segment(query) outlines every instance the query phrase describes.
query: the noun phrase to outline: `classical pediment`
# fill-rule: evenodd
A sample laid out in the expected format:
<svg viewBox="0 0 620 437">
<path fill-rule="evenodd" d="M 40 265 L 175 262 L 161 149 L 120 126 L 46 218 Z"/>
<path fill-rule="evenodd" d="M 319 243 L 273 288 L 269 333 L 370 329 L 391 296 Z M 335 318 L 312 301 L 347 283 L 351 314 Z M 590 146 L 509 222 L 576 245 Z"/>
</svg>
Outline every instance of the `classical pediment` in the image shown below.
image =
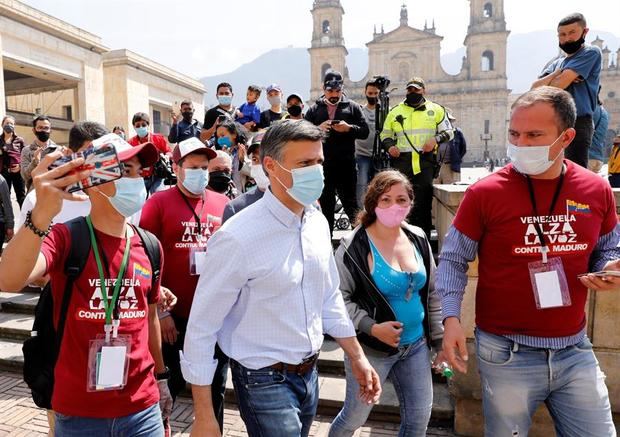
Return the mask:
<svg viewBox="0 0 620 437">
<path fill-rule="evenodd" d="M 416 29 L 409 26 L 401 26 L 385 34 L 377 34 L 373 40 L 367 43 L 367 46 L 377 44 L 408 42 L 418 40 L 442 40 L 443 37 L 432 33 Z"/>
</svg>

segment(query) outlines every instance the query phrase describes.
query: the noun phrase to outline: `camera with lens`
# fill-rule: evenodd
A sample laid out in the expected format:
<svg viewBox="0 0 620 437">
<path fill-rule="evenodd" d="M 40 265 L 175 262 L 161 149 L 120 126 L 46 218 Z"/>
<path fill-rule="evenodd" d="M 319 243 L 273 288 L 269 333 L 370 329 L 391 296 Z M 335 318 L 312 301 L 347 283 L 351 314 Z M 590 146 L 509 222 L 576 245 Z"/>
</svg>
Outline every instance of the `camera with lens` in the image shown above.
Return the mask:
<svg viewBox="0 0 620 437">
<path fill-rule="evenodd" d="M 372 82 L 373 82 L 380 91 L 381 92 L 385 92 L 387 88 L 390 84 L 390 79 L 386 76 L 373 76 Z"/>
<path fill-rule="evenodd" d="M 172 164 L 170 160 L 167 156 L 160 154 L 160 158 L 155 164 L 153 173 L 155 177 L 163 180 L 163 185 L 176 185 L 177 181 L 177 178 L 173 171 Z"/>
</svg>

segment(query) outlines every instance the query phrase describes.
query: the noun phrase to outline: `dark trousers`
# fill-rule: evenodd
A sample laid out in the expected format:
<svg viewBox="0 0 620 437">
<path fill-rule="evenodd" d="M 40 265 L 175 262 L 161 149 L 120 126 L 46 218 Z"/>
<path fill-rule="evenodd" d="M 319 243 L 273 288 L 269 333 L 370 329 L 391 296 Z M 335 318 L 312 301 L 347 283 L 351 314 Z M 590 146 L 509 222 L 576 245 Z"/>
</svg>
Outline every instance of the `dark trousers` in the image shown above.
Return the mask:
<svg viewBox="0 0 620 437">
<path fill-rule="evenodd" d="M 25 185 L 24 181 L 21 176 L 20 172 L 12 173 L 5 169 L 2 171 L 2 175 L 6 181 L 10 192 L 12 187 L 14 189 L 17 201 L 21 209 L 26 193 L 25 192 Z"/>
<path fill-rule="evenodd" d="M 570 160 L 583 167 L 588 169 L 588 155 L 589 147 L 591 146 L 594 129 L 593 121 L 591 116 L 581 116 L 576 119 L 575 125 L 576 135 L 574 139 L 565 150 L 565 157 Z"/>
<path fill-rule="evenodd" d="M 336 203 L 335 196 L 337 192 L 345 212 L 353 224 L 357 213 L 356 187 L 357 181 L 356 161 L 352 158 L 349 160 L 343 160 L 328 162 L 324 163 L 324 188 L 319 200 L 322 211 L 328 222 L 330 229 L 330 233 L 333 232 L 335 208 Z"/>
<path fill-rule="evenodd" d="M 413 206 L 407 220 L 411 224 L 419 227 L 423 229 L 429 239 L 432 227 L 432 208 L 433 192 L 434 158 L 432 154 L 423 154 L 420 161 L 421 168 L 421 172 L 415 175 L 413 173 L 411 152 L 405 153 L 401 153 L 399 157 L 391 159 L 391 166 L 405 175 L 412 184 L 414 193 Z"/>
<path fill-rule="evenodd" d="M 172 345 L 162 341 L 162 352 L 165 365 L 170 369 L 170 378 L 167 383 L 174 400 L 186 386 L 186 382 L 183 377 L 180 365 L 180 359 L 179 352 L 183 347 L 188 320 L 174 315 L 172 315 L 174 321 L 178 332 L 179 332 L 176 343 Z M 216 343 L 214 358 L 218 359 L 218 363 L 211 386 L 213 408 L 220 427 L 220 432 L 223 432 L 224 405 L 224 401 L 228 367 L 228 358 Z"/>
<path fill-rule="evenodd" d="M 608 179 L 610 184 L 612 188 L 620 188 L 620 173 L 611 173 L 613 174 L 609 174 Z"/>
<path fill-rule="evenodd" d="M 5 241 L 6 235 L 6 227 L 4 222 L 0 222 L 0 255 L 2 255 L 3 249 L 3 245 Z"/>
</svg>

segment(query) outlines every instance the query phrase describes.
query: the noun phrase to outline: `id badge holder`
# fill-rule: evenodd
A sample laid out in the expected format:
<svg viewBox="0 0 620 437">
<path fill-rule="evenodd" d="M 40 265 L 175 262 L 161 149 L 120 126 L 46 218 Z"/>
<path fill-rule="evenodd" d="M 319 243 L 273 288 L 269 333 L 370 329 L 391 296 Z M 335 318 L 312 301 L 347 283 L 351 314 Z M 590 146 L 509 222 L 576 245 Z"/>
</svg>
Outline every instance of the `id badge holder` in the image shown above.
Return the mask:
<svg viewBox="0 0 620 437">
<path fill-rule="evenodd" d="M 566 277 L 561 258 L 557 257 L 546 259 L 546 252 L 542 261 L 537 261 L 528 263 L 529 272 L 533 291 L 537 309 L 543 309 L 570 306 L 571 302 L 570 294 Z"/>
<path fill-rule="evenodd" d="M 190 249 L 189 264 L 189 270 L 191 275 L 200 275 L 206 265 L 207 246 L 201 247 L 193 247 Z"/>
<path fill-rule="evenodd" d="M 105 335 L 99 334 L 96 339 L 90 340 L 89 345 L 88 367 L 87 378 L 87 392 L 97 392 L 123 389 L 127 383 L 129 366 L 129 356 L 131 349 L 131 336 L 127 335 L 119 335 L 106 341 Z"/>
</svg>

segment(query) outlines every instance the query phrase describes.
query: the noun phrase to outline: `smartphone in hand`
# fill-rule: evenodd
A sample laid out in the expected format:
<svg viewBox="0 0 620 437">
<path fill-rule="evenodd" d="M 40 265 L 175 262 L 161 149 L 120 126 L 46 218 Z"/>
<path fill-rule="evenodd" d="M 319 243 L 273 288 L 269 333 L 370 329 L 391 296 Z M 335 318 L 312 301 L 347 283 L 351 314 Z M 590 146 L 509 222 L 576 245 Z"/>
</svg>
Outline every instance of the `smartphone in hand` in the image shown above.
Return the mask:
<svg viewBox="0 0 620 437">
<path fill-rule="evenodd" d="M 91 170 L 90 175 L 66 188 L 67 192 L 74 192 L 106 183 L 121 178 L 123 173 L 121 164 L 113 144 L 104 144 L 96 148 L 91 146 L 86 150 L 62 157 L 57 160 L 49 166 L 50 170 L 81 157 L 84 158 L 84 164 L 81 166 L 72 170 L 69 174 L 86 170 Z"/>
</svg>

